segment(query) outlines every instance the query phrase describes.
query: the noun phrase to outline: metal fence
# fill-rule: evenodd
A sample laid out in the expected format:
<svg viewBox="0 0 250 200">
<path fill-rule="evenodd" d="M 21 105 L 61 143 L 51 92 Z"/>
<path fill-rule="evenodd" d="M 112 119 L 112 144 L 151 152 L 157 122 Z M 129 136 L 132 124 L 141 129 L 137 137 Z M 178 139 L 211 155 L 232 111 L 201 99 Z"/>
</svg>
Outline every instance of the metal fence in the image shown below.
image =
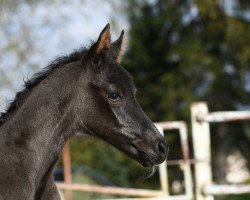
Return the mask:
<svg viewBox="0 0 250 200">
<path fill-rule="evenodd" d="M 180 135 L 182 154 L 182 160 L 169 160 L 162 163 L 159 167 L 161 190 L 149 190 L 129 188 L 109 187 L 94 185 L 71 183 L 70 154 L 68 143 L 64 148 L 63 152 L 64 168 L 64 175 L 65 179 L 64 183 L 57 183 L 57 187 L 60 189 L 65 190 L 65 198 L 68 200 L 72 200 L 72 191 L 78 191 L 98 193 L 114 195 L 119 195 L 141 200 L 146 199 L 188 200 L 194 199 L 201 200 L 213 200 L 215 195 L 250 193 L 250 185 L 220 185 L 213 183 L 212 179 L 211 160 L 211 155 L 210 132 L 209 123 L 218 122 L 237 121 L 246 120 L 250 120 L 250 111 L 213 112 L 209 113 L 207 105 L 205 102 L 192 103 L 191 110 L 192 136 L 194 155 L 194 159 L 189 158 L 188 136 L 186 123 L 182 121 L 170 122 L 166 122 L 154 123 L 163 136 L 165 131 L 172 130 L 177 130 Z M 180 165 L 180 167 L 183 171 L 184 177 L 185 193 L 181 195 L 170 195 L 169 190 L 167 165 Z M 194 175 L 195 185 L 193 181 L 191 169 L 191 164 L 194 164 Z"/>
</svg>

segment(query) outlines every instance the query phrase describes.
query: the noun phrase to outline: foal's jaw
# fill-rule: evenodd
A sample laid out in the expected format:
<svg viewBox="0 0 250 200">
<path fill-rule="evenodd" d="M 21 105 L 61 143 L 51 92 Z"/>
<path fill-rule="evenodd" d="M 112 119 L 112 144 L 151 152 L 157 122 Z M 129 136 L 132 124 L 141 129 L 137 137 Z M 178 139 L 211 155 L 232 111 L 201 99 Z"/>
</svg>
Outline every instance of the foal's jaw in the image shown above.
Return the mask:
<svg viewBox="0 0 250 200">
<path fill-rule="evenodd" d="M 137 161 L 145 167 L 151 167 L 159 164 L 165 161 L 167 157 L 168 151 L 168 147 L 164 138 L 159 132 L 153 123 L 146 118 L 144 122 L 148 124 L 149 126 L 146 131 L 144 128 L 139 128 L 139 130 L 129 130 L 131 131 L 126 130 L 122 131 L 122 128 L 115 133 L 110 132 L 109 134 L 116 135 L 116 138 L 111 137 L 106 140 L 118 149 L 125 153 L 129 156 Z M 133 127 L 140 126 L 140 123 L 133 125 Z M 143 130 L 140 132 L 138 131 Z M 134 133 L 137 132 L 138 134 Z"/>
</svg>

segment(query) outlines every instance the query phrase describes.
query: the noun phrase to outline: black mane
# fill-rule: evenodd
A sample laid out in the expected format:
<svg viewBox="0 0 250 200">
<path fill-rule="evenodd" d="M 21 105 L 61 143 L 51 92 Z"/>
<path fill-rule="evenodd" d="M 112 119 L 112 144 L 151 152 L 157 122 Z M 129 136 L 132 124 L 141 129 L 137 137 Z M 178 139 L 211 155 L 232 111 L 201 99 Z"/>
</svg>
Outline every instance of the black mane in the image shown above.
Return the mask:
<svg viewBox="0 0 250 200">
<path fill-rule="evenodd" d="M 78 50 L 76 50 L 72 53 L 68 55 L 62 56 L 59 57 L 54 60 L 46 67 L 40 72 L 37 73 L 33 75 L 31 79 L 29 79 L 26 81 L 24 81 L 24 88 L 22 91 L 18 92 L 17 93 L 14 99 L 9 105 L 5 111 L 5 112 L 0 113 L 0 126 L 4 121 L 7 115 L 7 114 L 11 112 L 17 108 L 18 104 L 19 97 L 27 93 L 28 91 L 36 86 L 47 77 L 57 68 L 66 64 L 79 60 L 87 50 L 86 48 L 82 48 Z"/>
</svg>

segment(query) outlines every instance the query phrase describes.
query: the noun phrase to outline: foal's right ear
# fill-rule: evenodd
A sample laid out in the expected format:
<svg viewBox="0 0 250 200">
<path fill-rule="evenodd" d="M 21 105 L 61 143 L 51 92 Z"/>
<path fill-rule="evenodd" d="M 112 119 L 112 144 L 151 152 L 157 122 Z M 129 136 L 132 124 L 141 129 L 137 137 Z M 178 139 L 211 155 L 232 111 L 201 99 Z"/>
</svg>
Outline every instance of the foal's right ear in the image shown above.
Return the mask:
<svg viewBox="0 0 250 200">
<path fill-rule="evenodd" d="M 124 39 L 123 40 L 124 36 L 124 30 L 122 30 L 122 31 L 119 38 L 115 41 L 116 42 L 111 43 L 109 53 L 113 59 L 114 60 L 118 63 L 120 63 L 125 50 Z"/>
</svg>

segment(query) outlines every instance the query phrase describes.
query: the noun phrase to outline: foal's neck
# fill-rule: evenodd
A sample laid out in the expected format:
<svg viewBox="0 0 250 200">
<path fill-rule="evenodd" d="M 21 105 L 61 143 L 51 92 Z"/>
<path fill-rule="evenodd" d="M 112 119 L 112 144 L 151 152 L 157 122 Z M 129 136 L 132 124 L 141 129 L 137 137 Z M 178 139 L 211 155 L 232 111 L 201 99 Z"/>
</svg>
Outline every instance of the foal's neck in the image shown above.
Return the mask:
<svg viewBox="0 0 250 200">
<path fill-rule="evenodd" d="M 54 163 L 67 139 L 76 133 L 76 128 L 73 121 L 74 117 L 71 107 L 71 102 L 74 96 L 73 89 L 78 78 L 79 70 L 75 69 L 68 65 L 57 69 L 36 86 L 27 91 L 21 98 L 19 104 L 15 110 L 11 112 L 4 123 L 0 127 L 0 139 L 5 142 L 6 146 L 8 143 L 11 151 L 25 152 L 28 156 L 24 156 L 24 162 L 30 162 L 36 172 L 37 170 L 41 176 L 45 174 L 47 169 Z"/>
</svg>

